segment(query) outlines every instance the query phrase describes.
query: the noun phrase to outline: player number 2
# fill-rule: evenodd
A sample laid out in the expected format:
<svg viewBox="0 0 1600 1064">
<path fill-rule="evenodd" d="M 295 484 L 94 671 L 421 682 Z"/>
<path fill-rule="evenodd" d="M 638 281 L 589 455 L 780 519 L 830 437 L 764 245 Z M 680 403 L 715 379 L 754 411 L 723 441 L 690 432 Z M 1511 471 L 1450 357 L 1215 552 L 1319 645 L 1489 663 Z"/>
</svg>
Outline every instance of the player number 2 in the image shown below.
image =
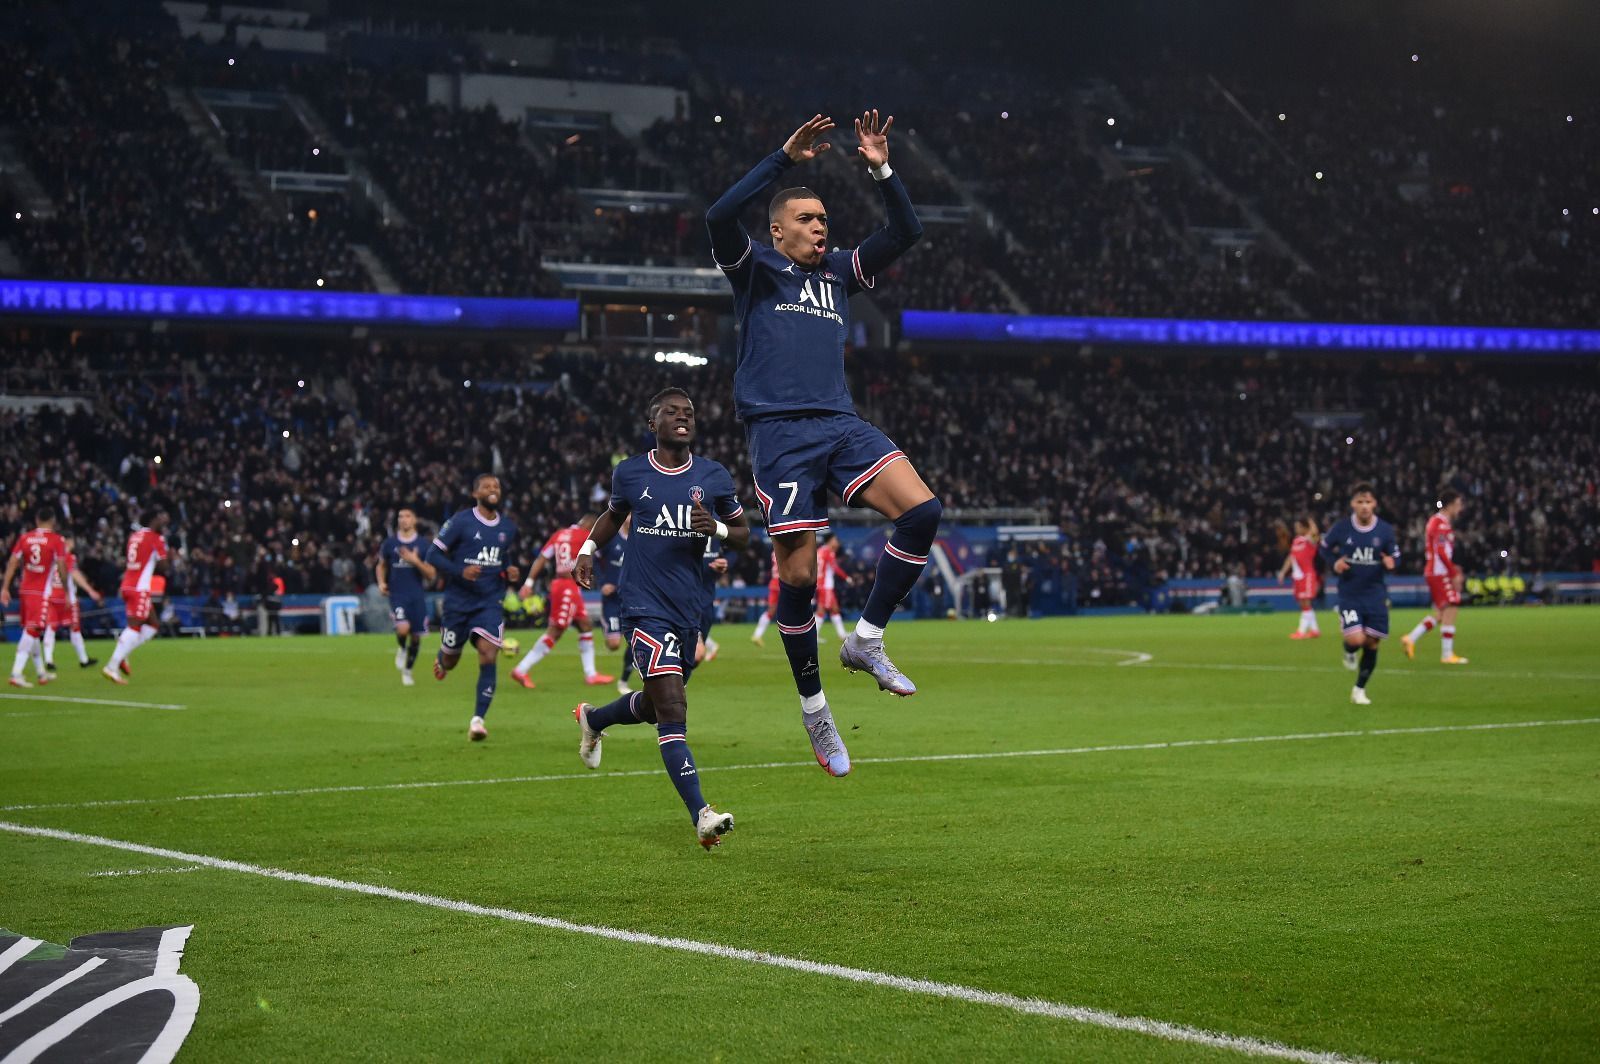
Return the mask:
<svg viewBox="0 0 1600 1064">
<path fill-rule="evenodd" d="M 798 482 L 780 482 L 778 486 L 780 489 L 788 489 L 789 493 L 788 499 L 783 509 L 782 514 L 787 516 L 791 511 L 792 507 L 797 495 L 798 486 Z"/>
<path fill-rule="evenodd" d="M 663 657 L 668 658 L 680 658 L 680 643 L 677 636 L 673 633 L 668 632 L 664 634 L 663 642 L 664 644 Z"/>
</svg>

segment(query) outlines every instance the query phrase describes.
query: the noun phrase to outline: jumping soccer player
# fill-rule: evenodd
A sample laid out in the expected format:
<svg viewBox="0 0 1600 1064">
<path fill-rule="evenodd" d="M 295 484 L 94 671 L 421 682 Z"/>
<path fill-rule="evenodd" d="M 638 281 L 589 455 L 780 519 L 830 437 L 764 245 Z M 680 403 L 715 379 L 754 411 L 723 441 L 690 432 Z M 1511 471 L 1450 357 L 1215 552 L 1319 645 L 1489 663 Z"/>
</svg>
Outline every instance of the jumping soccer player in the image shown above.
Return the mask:
<svg viewBox="0 0 1600 1064">
<path fill-rule="evenodd" d="M 1441 663 L 1447 665 L 1467 665 L 1469 660 L 1454 653 L 1455 621 L 1465 574 L 1454 558 L 1454 524 L 1466 505 L 1457 491 L 1448 488 L 1439 495 L 1438 510 L 1427 522 L 1425 537 L 1425 563 L 1424 570 L 1432 601 L 1433 612 L 1425 617 L 1401 642 L 1408 659 L 1414 658 L 1416 643 L 1437 624 L 1441 633 Z"/>
<path fill-rule="evenodd" d="M 847 634 L 840 609 L 835 579 L 842 580 L 847 587 L 853 581 L 837 561 L 837 537 L 830 531 L 824 531 L 818 535 L 819 546 L 817 551 L 818 581 L 816 608 L 816 620 L 819 628 L 825 619 L 831 618 L 835 629 L 841 639 L 847 639 Z"/>
<path fill-rule="evenodd" d="M 81 588 L 99 607 L 104 599 L 77 567 L 73 537 L 62 534 L 68 582 L 64 585 L 52 578 L 50 584 L 48 621 L 42 640 L 43 662 L 46 672 L 55 673 L 54 652 L 58 628 L 68 628 L 70 640 L 81 668 L 88 668 L 98 661 L 88 655 L 82 632 L 78 592 Z"/>
<path fill-rule="evenodd" d="M 1291 634 L 1289 638 L 1299 640 L 1321 637 L 1314 609 L 1314 600 L 1320 587 L 1315 565 L 1317 550 L 1317 527 L 1314 519 L 1307 515 L 1296 519 L 1294 526 L 1296 533 L 1289 552 L 1278 575 L 1280 582 L 1293 573 L 1293 594 L 1300 608 L 1299 628 Z"/>
<path fill-rule="evenodd" d="M 139 527 L 130 536 L 126 551 L 126 565 L 119 593 L 126 607 L 126 627 L 119 636 L 112 655 L 101 675 L 115 684 L 124 685 L 128 682 L 125 676 L 132 674 L 126 662 L 133 650 L 154 638 L 159 630 L 153 606 L 157 577 L 164 576 L 168 547 L 162 534 L 170 521 L 166 511 L 154 510 L 143 514 Z"/>
<path fill-rule="evenodd" d="M 879 186 L 888 222 L 853 251 L 828 251 L 829 219 L 821 200 L 809 189 L 797 186 L 780 191 L 767 204 L 771 247 L 757 247 L 738 219 L 744 210 L 789 169 L 830 149 L 817 139 L 835 124 L 817 114 L 713 204 L 706 214 L 714 259 L 732 284 L 740 332 L 735 380 L 735 410 L 745 425 L 755 484 L 775 547 L 781 584 L 777 620 L 807 722 L 831 719 L 817 667 L 817 637 L 811 606 L 817 578 L 816 532 L 827 527 L 827 492 L 836 491 L 848 505 L 868 505 L 894 523 L 895 529 L 879 562 L 876 581 L 855 632 L 841 645 L 840 662 L 850 670 L 867 669 L 882 689 L 906 697 L 917 689 L 886 656 L 882 637 L 893 612 L 919 579 L 936 536 L 943 507 L 889 437 L 856 415 L 843 371 L 849 295 L 873 287 L 876 276 L 918 242 L 923 231 L 902 182 L 890 169 L 887 136 L 893 122 L 869 110 L 856 121 L 857 153 Z M 849 764 L 840 742 L 839 759 Z"/>
<path fill-rule="evenodd" d="M 607 649 L 613 653 L 622 646 L 620 582 L 623 569 L 631 519 L 624 519 L 618 533 L 597 557 L 596 578 L 600 584 L 602 599 L 602 624 Z M 628 682 L 633 669 L 631 654 L 624 652 L 618 683 L 619 694 L 628 694 L 632 691 Z"/>
<path fill-rule="evenodd" d="M 426 587 L 437 579 L 437 571 L 418 554 L 419 539 L 415 510 L 403 506 L 397 513 L 395 534 L 386 538 L 381 547 L 375 574 L 380 592 L 388 597 L 398 646 L 394 666 L 401 671 L 402 685 L 414 686 L 413 667 L 419 652 L 427 618 Z"/>
<path fill-rule="evenodd" d="M 52 506 L 40 506 L 35 512 L 35 528 L 19 536 L 11 551 L 0 585 L 0 610 L 11 603 L 10 587 L 20 568 L 22 572 L 20 618 L 23 633 L 18 644 L 9 680 L 11 686 L 25 688 L 33 686 L 23 677 L 28 660 L 34 660 L 36 677 L 41 686 L 53 679 L 44 671 L 41 658 L 36 653 L 49 620 L 49 591 L 53 577 L 65 584 L 67 576 L 65 543 L 55 529 L 55 512 Z"/>
<path fill-rule="evenodd" d="M 630 651 L 643 680 L 644 692 L 625 695 L 600 708 L 581 702 L 573 713 L 581 727 L 580 758 L 589 769 L 599 767 L 603 731 L 613 725 L 654 722 L 663 764 L 688 811 L 701 845 L 710 850 L 735 823 L 732 814 L 718 812 L 703 799 L 693 756 L 686 740 L 686 683 L 695 666 L 693 654 L 705 591 L 704 558 L 707 539 L 719 539 L 738 549 L 748 542 L 749 534 L 730 474 L 719 462 L 690 454 L 696 428 L 693 402 L 684 390 L 670 387 L 650 399 L 646 421 L 658 444 L 651 452 L 624 460 L 613 472 L 611 503 L 592 525 L 576 559 L 575 579 L 585 589 L 594 587 L 593 555 L 609 543 L 627 514 L 634 516 L 629 553 L 621 584 L 623 622 Z"/>
<path fill-rule="evenodd" d="M 1335 523 L 1321 539 L 1322 553 L 1339 579 L 1338 606 L 1344 645 L 1344 665 L 1358 674 L 1349 698 L 1357 705 L 1371 705 L 1365 687 L 1375 668 L 1381 640 L 1387 636 L 1389 622 L 1385 572 L 1395 570 L 1400 554 L 1394 527 L 1376 515 L 1377 503 L 1372 485 L 1363 481 L 1351 489 L 1351 514 Z"/>
<path fill-rule="evenodd" d="M 441 680 L 457 666 L 464 648 L 470 643 L 476 647 L 479 665 L 474 712 L 469 725 L 469 739 L 479 742 L 487 737 L 485 719 L 495 691 L 497 655 L 503 638 L 502 585 L 517 583 L 519 569 L 510 563 L 518 532 L 510 520 L 499 512 L 503 497 L 497 476 L 482 472 L 475 477 L 471 494 L 476 506 L 453 515 L 440 529 L 425 559 L 430 566 L 446 574 L 441 646 L 432 668 L 436 679 Z"/>
<path fill-rule="evenodd" d="M 532 564 L 520 594 L 525 599 L 533 594 L 535 582 L 548 561 L 555 566 L 550 585 L 550 601 L 546 633 L 539 639 L 513 670 L 512 679 L 529 690 L 535 687 L 527 672 L 551 651 L 569 626 L 578 627 L 580 660 L 586 683 L 591 686 L 612 683 L 615 677 L 596 672 L 594 639 L 591 621 L 579 587 L 572 576 L 578 549 L 587 539 L 594 520 L 593 515 L 584 515 L 577 524 L 559 530 L 551 535 Z"/>
</svg>

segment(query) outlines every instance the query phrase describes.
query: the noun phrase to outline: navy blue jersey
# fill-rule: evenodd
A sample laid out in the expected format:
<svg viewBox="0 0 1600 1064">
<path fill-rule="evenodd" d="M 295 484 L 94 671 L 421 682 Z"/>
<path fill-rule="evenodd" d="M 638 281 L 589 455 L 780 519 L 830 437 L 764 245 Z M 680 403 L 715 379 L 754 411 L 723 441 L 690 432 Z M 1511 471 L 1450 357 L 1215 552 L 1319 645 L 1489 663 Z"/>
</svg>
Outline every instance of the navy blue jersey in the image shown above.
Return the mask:
<svg viewBox="0 0 1600 1064">
<path fill-rule="evenodd" d="M 1324 535 L 1321 542 L 1321 550 L 1330 567 L 1340 558 L 1349 559 L 1350 567 L 1338 576 L 1340 600 L 1381 599 L 1385 596 L 1386 582 L 1382 556 L 1389 555 L 1398 565 L 1400 554 L 1394 527 L 1386 521 L 1375 516 L 1371 525 L 1363 529 L 1357 526 L 1351 516 L 1346 516 L 1334 524 Z"/>
<path fill-rule="evenodd" d="M 620 532 L 613 537 L 595 559 L 594 581 L 597 588 L 607 584 L 616 585 L 620 583 L 629 538 Z"/>
<path fill-rule="evenodd" d="M 380 549 L 380 556 L 388 566 L 388 581 L 391 597 L 402 598 L 423 594 L 424 589 L 420 571 L 400 555 L 400 548 L 407 547 L 415 550 L 421 555 L 427 551 L 428 543 L 414 532 L 410 539 L 403 539 L 396 535 L 387 536 Z"/>
<path fill-rule="evenodd" d="M 733 286 L 736 318 L 740 326 L 735 381 L 735 410 L 740 420 L 804 412 L 855 413 L 844 372 L 844 349 L 849 330 L 849 296 L 874 285 L 874 277 L 920 239 L 922 229 L 898 175 L 878 182 L 889 222 L 854 250 L 829 252 L 814 269 L 805 269 L 768 245 L 757 245 L 739 223 L 739 214 L 794 164 L 781 149 L 761 162 L 707 211 L 714 260 Z"/>
<path fill-rule="evenodd" d="M 505 515 L 497 515 L 493 521 L 486 521 L 472 508 L 456 513 L 439 529 L 427 559 L 446 573 L 445 600 L 447 608 L 465 608 L 487 602 L 499 603 L 504 591 L 503 572 L 511 560 L 518 530 Z M 467 581 L 460 575 L 466 565 L 479 565 L 482 571 L 474 581 Z"/>
<path fill-rule="evenodd" d="M 654 451 L 625 460 L 614 469 L 610 509 L 619 517 L 632 512 L 633 519 L 627 557 L 620 585 L 623 618 L 655 617 L 688 629 L 697 627 L 706 593 L 703 575 L 707 538 L 690 530 L 690 514 L 697 501 L 724 522 L 743 514 L 729 472 L 715 460 L 693 455 L 685 465 L 671 469 L 656 460 Z"/>
</svg>

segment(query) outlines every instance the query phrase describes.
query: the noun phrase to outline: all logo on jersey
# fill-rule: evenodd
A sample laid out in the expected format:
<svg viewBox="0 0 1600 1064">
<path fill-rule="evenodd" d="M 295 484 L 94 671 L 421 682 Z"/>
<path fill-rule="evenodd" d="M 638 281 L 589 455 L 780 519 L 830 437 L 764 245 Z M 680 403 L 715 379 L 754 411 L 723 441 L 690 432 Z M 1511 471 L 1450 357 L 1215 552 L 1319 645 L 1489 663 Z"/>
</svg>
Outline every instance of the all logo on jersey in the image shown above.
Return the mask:
<svg viewBox="0 0 1600 1064">
<path fill-rule="evenodd" d="M 671 504 L 663 503 L 651 526 L 635 523 L 635 533 L 676 537 L 698 535 L 692 529 L 691 520 L 693 509 L 691 504 Z"/>
<path fill-rule="evenodd" d="M 831 311 L 836 309 L 835 302 L 834 288 L 831 284 L 819 282 L 814 289 L 811 278 L 806 278 L 803 282 L 798 302 L 803 305 L 807 303 L 825 310 Z"/>
</svg>

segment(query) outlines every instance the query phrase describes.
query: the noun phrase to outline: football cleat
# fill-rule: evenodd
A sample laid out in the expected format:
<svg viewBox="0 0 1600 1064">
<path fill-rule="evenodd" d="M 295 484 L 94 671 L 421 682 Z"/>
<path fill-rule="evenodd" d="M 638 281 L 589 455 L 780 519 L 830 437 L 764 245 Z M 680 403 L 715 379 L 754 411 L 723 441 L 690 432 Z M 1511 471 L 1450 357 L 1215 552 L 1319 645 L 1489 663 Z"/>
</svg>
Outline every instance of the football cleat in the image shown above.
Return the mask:
<svg viewBox="0 0 1600 1064">
<path fill-rule="evenodd" d="M 15 675 L 11 675 L 8 680 L 9 684 L 14 687 L 23 688 L 30 688 L 34 685 L 22 677 Z M 119 680 L 118 682 L 124 682 Z"/>
<path fill-rule="evenodd" d="M 632 689 L 628 684 L 626 680 L 619 680 L 617 684 L 617 689 L 620 695 L 627 695 L 632 693 Z"/>
<path fill-rule="evenodd" d="M 616 681 L 616 677 L 609 675 L 598 673 L 585 677 L 585 683 L 590 686 L 608 685 Z"/>
<path fill-rule="evenodd" d="M 536 686 L 527 673 L 513 670 L 511 676 L 513 681 L 526 689 L 533 690 Z"/>
<path fill-rule="evenodd" d="M 1358 671 L 1359 666 L 1356 653 L 1352 651 L 1346 651 L 1342 658 L 1343 667 L 1351 671 Z"/>
<path fill-rule="evenodd" d="M 98 664 L 99 659 L 91 656 L 86 661 L 80 662 L 80 668 L 87 668 Z"/>
<path fill-rule="evenodd" d="M 717 656 L 720 650 L 719 644 L 713 640 L 708 639 L 704 641 L 706 650 L 705 659 L 708 662 L 714 660 Z"/>
<path fill-rule="evenodd" d="M 1364 689 L 1360 687 L 1353 687 L 1350 696 L 1350 700 L 1353 704 L 1365 706 L 1372 704 Z"/>
<path fill-rule="evenodd" d="M 752 634 L 750 641 L 755 645 L 764 649 L 764 638 L 758 635 Z"/>
<path fill-rule="evenodd" d="M 115 684 L 124 686 L 128 684 L 128 680 L 110 668 L 108 667 L 101 670 L 101 674 L 107 679 Z"/>
<path fill-rule="evenodd" d="M 814 754 L 819 764 L 833 777 L 842 777 L 850 773 L 851 765 L 848 752 L 837 730 L 829 709 L 824 707 L 815 721 L 809 722 L 802 720 L 810 739 Z"/>
<path fill-rule="evenodd" d="M 56 677 L 53 673 L 47 672 L 37 674 L 36 681 L 38 686 L 44 686 L 54 681 Z"/>
<path fill-rule="evenodd" d="M 1292 640 L 1303 640 L 1309 638 L 1309 635 L 1304 632 L 1298 631 L 1289 634 L 1288 638 Z"/>
<path fill-rule="evenodd" d="M 474 716 L 469 725 L 469 739 L 474 742 L 481 741 L 487 738 L 487 731 L 484 720 L 481 716 Z"/>
<path fill-rule="evenodd" d="M 125 676 L 131 677 L 131 669 L 127 661 L 123 660 L 119 666 L 120 672 Z"/>
<path fill-rule="evenodd" d="M 401 681 L 403 686 L 414 686 L 415 682 L 412 670 L 408 668 L 403 670 L 401 674 Z"/>
<path fill-rule="evenodd" d="M 721 836 L 734 828 L 734 818 L 732 814 L 718 812 L 709 804 L 701 809 L 697 818 L 696 829 L 699 843 L 708 850 L 720 844 Z"/>
<path fill-rule="evenodd" d="M 398 670 L 404 670 L 406 654 L 405 648 L 397 648 L 395 659 L 395 668 Z"/>
<path fill-rule="evenodd" d="M 43 663 L 45 671 L 53 675 L 57 672 L 54 661 L 47 661 Z"/>
<path fill-rule="evenodd" d="M 1469 658 L 1452 654 L 1441 658 L 1441 665 L 1465 665 L 1469 663 Z"/>
<path fill-rule="evenodd" d="M 868 641 L 851 632 L 840 648 L 840 663 L 852 673 L 862 670 L 868 671 L 874 678 L 881 689 L 902 697 L 914 695 L 917 689 L 913 682 L 896 668 L 887 656 L 881 640 Z"/>
<path fill-rule="evenodd" d="M 440 659 L 436 657 L 433 662 L 432 669 L 435 679 L 442 682 L 446 677 L 448 673 L 444 667 Z"/>
<path fill-rule="evenodd" d="M 1320 638 L 1321 633 L 1319 629 L 1313 629 L 1306 633 L 1306 637 L 1311 639 Z"/>
<path fill-rule="evenodd" d="M 581 735 L 579 750 L 580 759 L 585 766 L 591 769 L 599 768 L 602 756 L 602 733 L 594 730 L 590 727 L 586 714 L 595 707 L 588 703 L 580 703 L 574 710 L 574 716 L 580 725 Z"/>
<path fill-rule="evenodd" d="M 1415 655 L 1416 643 L 1409 635 L 1401 637 L 1401 644 L 1408 660 L 1414 659 Z"/>
</svg>

